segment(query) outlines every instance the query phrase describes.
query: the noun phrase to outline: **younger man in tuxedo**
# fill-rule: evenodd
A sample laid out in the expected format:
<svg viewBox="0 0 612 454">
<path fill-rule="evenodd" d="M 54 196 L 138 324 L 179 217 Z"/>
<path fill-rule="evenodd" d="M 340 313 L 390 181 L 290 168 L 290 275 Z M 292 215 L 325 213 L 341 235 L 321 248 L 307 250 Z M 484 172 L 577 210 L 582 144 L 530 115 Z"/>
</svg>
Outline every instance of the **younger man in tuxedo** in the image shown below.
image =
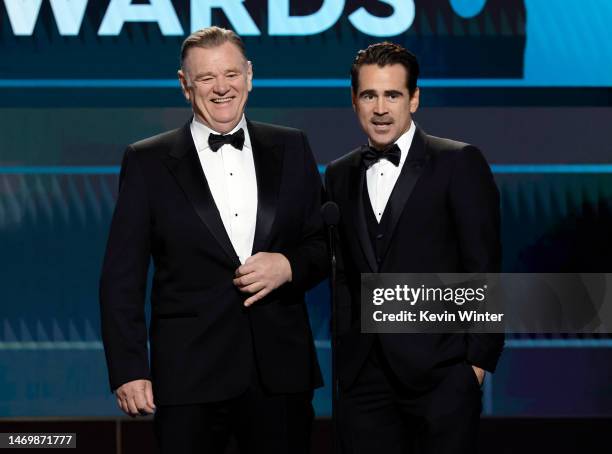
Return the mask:
<svg viewBox="0 0 612 454">
<path fill-rule="evenodd" d="M 480 151 L 471 145 L 428 135 L 412 121 L 412 116 L 419 107 L 418 64 L 416 57 L 401 46 L 386 42 L 373 45 L 358 53 L 351 68 L 352 104 L 370 144 L 352 151 L 329 165 L 326 172 L 327 196 L 339 205 L 341 216 L 338 267 L 339 346 L 337 351 L 340 384 L 339 429 L 343 453 L 474 453 L 481 404 L 481 386 L 486 371 L 494 370 L 503 346 L 503 334 L 365 334 L 360 332 L 360 273 L 427 273 L 494 272 L 499 269 L 501 252 L 499 232 L 499 196 L 490 170 Z"/>
</svg>

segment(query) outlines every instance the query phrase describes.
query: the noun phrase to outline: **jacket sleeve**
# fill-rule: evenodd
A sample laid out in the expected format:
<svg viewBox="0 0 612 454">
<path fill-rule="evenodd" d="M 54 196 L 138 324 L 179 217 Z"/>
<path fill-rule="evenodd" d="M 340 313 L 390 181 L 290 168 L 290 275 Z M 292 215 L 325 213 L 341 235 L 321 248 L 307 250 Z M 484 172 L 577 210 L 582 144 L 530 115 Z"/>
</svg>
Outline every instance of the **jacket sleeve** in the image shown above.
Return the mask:
<svg viewBox="0 0 612 454">
<path fill-rule="evenodd" d="M 492 273 L 500 272 L 501 264 L 500 215 L 500 202 L 499 193 L 489 166 L 479 150 L 471 145 L 458 152 L 451 179 L 450 194 L 453 216 L 459 241 L 463 272 Z M 467 358 L 468 362 L 491 372 L 494 371 L 504 346 L 504 333 L 494 334 L 467 334 L 468 347 Z"/>
<path fill-rule="evenodd" d="M 111 391 L 127 382 L 138 379 L 150 379 L 147 343 L 147 332 L 144 306 L 147 275 L 150 258 L 150 221 L 149 206 L 145 181 L 134 150 L 130 145 L 124 155 L 119 180 L 119 193 L 111 225 L 101 276 L 99 293 L 101 314 L 102 334 L 109 374 Z"/>
<path fill-rule="evenodd" d="M 300 136 L 303 148 L 304 164 L 304 180 L 303 178 L 305 200 L 295 202 L 304 204 L 303 226 L 301 233 L 301 240 L 298 245 L 285 253 L 285 255 L 290 263 L 292 272 L 292 287 L 304 291 L 308 290 L 325 278 L 329 273 L 328 253 L 326 245 L 325 232 L 321 212 L 321 204 L 324 194 L 320 175 L 306 136 L 301 131 Z"/>
</svg>

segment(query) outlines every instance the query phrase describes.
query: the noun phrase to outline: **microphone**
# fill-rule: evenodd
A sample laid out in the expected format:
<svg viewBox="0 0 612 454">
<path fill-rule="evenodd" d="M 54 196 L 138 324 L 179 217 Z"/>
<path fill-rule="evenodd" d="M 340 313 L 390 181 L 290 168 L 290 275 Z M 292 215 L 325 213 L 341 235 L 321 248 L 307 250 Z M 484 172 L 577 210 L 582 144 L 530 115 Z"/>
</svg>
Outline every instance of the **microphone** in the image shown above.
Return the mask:
<svg viewBox="0 0 612 454">
<path fill-rule="evenodd" d="M 332 226 L 337 226 L 339 222 L 340 218 L 340 211 L 338 205 L 332 201 L 328 201 L 323 204 L 321 208 L 321 212 L 325 225 L 329 227 Z"/>
</svg>

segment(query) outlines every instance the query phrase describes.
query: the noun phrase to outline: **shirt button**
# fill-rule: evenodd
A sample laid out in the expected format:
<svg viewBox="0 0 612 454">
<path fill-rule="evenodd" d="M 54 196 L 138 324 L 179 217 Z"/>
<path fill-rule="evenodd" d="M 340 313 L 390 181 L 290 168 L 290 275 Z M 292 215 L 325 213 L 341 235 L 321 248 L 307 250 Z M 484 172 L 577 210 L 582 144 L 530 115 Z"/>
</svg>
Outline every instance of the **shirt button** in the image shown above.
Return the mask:
<svg viewBox="0 0 612 454">
<path fill-rule="evenodd" d="M 379 239 L 379 240 L 384 238 L 384 234 L 379 234 L 375 237 L 378 239 Z"/>
<path fill-rule="evenodd" d="M 233 176 L 233 173 L 231 172 L 228 174 L 231 176 Z"/>
<path fill-rule="evenodd" d="M 238 213 L 235 213 L 236 218 L 238 215 Z"/>
<path fill-rule="evenodd" d="M 383 176 L 385 174 L 381 172 L 381 174 L 379 175 Z"/>
</svg>

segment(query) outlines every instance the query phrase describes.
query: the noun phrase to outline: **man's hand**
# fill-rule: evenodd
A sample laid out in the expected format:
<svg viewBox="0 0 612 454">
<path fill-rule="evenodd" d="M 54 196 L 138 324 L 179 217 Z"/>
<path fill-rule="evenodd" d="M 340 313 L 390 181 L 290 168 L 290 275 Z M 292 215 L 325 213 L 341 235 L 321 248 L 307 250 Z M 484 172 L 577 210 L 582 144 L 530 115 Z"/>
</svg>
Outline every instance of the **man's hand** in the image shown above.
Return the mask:
<svg viewBox="0 0 612 454">
<path fill-rule="evenodd" d="M 473 370 L 477 378 L 479 385 L 482 385 L 484 380 L 485 374 L 485 370 L 476 366 L 472 365 Z"/>
<path fill-rule="evenodd" d="M 153 399 L 152 384 L 150 380 L 140 379 L 125 383 L 115 390 L 118 405 L 125 413 L 131 416 L 145 415 L 154 413 L 155 407 Z"/>
<path fill-rule="evenodd" d="M 232 282 L 243 292 L 253 294 L 243 303 L 247 307 L 266 296 L 272 291 L 287 282 L 292 281 L 292 272 L 290 264 L 288 260 L 283 254 L 275 253 L 260 252 L 246 259 L 244 264 L 237 269 L 235 274 L 236 278 Z"/>
</svg>

